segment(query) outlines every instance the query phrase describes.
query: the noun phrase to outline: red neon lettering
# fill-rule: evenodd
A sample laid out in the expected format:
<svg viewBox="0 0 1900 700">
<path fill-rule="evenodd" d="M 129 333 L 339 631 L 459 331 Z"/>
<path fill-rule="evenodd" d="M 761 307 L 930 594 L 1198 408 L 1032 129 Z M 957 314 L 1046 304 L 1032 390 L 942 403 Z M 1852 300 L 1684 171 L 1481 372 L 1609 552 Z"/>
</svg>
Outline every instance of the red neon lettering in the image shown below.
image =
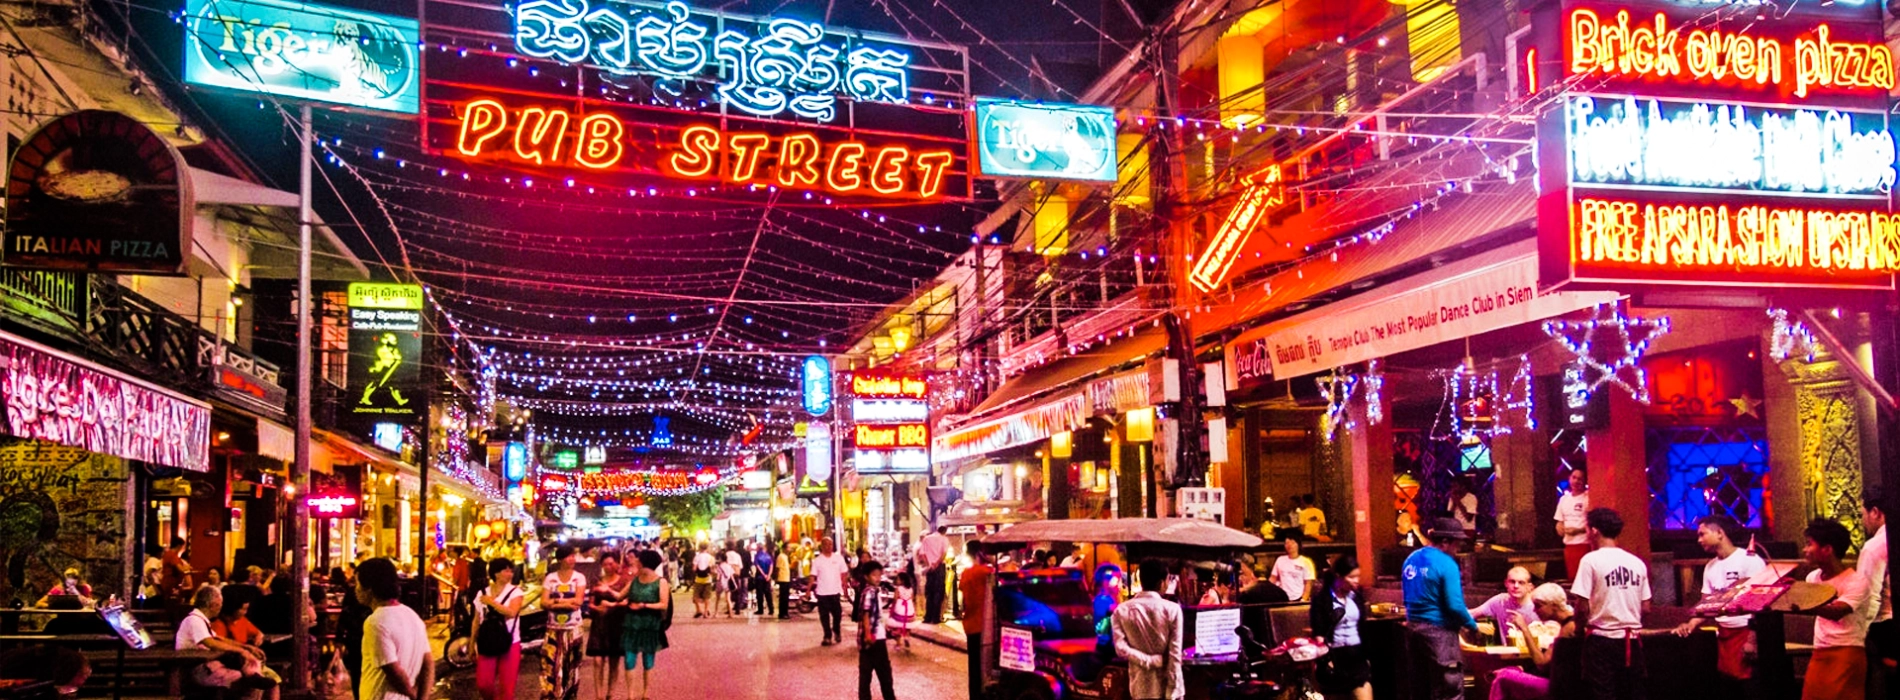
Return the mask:
<svg viewBox="0 0 1900 700">
<path fill-rule="evenodd" d="M 827 184 L 833 190 L 846 193 L 858 190 L 863 184 L 863 180 L 858 171 L 866 148 L 864 144 L 856 142 L 847 142 L 838 145 L 833 149 L 826 172 Z"/>
<path fill-rule="evenodd" d="M 1807 97 L 1813 87 L 1872 92 L 1892 90 L 1895 80 L 1892 51 L 1882 43 L 1834 42 L 1830 25 L 1823 23 L 1794 38 L 1791 51 L 1781 39 L 1750 34 L 1745 24 L 1743 32 L 1674 27 L 1666 14 L 1657 11 L 1650 20 L 1633 23 L 1629 10 L 1619 10 L 1611 22 L 1589 9 L 1574 9 L 1568 19 L 1568 71 L 1573 75 L 1599 75 L 1689 83 L 1712 83 L 1731 86 L 1774 85 L 1787 87 L 1796 97 Z"/>
<path fill-rule="evenodd" d="M 940 192 L 945 172 L 954 159 L 953 153 L 940 150 L 917 154 L 914 160 L 915 166 L 920 172 L 918 180 L 918 195 L 923 198 L 933 198 Z"/>
<path fill-rule="evenodd" d="M 1883 44 L 1866 44 L 1847 42 L 1831 42 L 1829 38 L 1830 28 L 1824 24 L 1815 29 L 1816 39 L 1795 39 L 1796 84 L 1795 95 L 1806 96 L 1809 85 L 1855 88 L 1876 88 L 1886 92 L 1894 86 L 1894 71 L 1891 50 Z"/>
<path fill-rule="evenodd" d="M 522 158 L 538 164 L 554 162 L 558 157 L 569 122 L 569 115 L 565 110 L 531 107 L 522 110 L 516 128 L 514 142 L 515 154 Z"/>
<path fill-rule="evenodd" d="M 711 172 L 716 164 L 721 141 L 721 133 L 714 128 L 705 126 L 691 126 L 681 132 L 681 152 L 674 154 L 669 160 L 671 168 L 677 173 L 686 177 L 702 177 Z"/>
<path fill-rule="evenodd" d="M 754 179 L 761 153 L 771 144 L 768 135 L 753 133 L 744 133 L 731 136 L 728 140 L 735 156 L 729 179 L 735 182 L 747 182 Z"/>
<path fill-rule="evenodd" d="M 624 152 L 623 135 L 623 126 L 619 119 L 610 114 L 596 113 L 585 117 L 580 121 L 579 136 L 576 141 L 575 160 L 582 166 L 594 169 L 605 169 L 617 164 Z"/>
<path fill-rule="evenodd" d="M 786 136 L 781 145 L 777 169 L 777 179 L 780 184 L 789 187 L 797 187 L 805 185 L 816 185 L 819 179 L 819 173 L 816 167 L 821 146 L 817 138 L 811 134 L 800 133 Z"/>
<path fill-rule="evenodd" d="M 880 148 L 873 161 L 870 179 L 870 187 L 879 193 L 888 195 L 898 193 L 903 187 L 903 165 L 910 157 L 909 149 L 899 146 Z"/>
<path fill-rule="evenodd" d="M 481 99 L 467 103 L 462 109 L 462 121 L 457 143 L 457 150 L 468 156 L 476 156 L 480 154 L 486 142 L 499 135 L 506 127 L 507 111 L 499 102 L 489 99 Z"/>
</svg>

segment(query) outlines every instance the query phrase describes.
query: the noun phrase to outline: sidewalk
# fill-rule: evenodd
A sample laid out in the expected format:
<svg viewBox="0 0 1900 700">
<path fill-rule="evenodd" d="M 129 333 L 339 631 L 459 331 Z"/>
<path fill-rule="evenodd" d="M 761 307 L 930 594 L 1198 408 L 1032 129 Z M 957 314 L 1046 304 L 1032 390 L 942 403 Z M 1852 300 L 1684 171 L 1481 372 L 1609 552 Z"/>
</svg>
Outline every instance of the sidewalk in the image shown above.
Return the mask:
<svg viewBox="0 0 1900 700">
<path fill-rule="evenodd" d="M 911 630 L 912 635 L 921 640 L 947 648 L 967 652 L 967 637 L 960 620 L 951 620 L 938 625 L 919 623 L 912 625 Z"/>
</svg>

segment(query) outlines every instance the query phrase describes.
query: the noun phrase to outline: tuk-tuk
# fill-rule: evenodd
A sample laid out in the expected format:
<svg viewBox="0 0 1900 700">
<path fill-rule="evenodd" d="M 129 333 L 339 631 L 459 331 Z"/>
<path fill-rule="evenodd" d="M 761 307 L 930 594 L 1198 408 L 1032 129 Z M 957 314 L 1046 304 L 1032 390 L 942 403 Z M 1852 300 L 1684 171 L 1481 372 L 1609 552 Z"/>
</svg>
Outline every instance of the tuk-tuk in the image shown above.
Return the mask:
<svg viewBox="0 0 1900 700">
<path fill-rule="evenodd" d="M 1098 628 L 1093 572 L 1075 568 L 1039 568 L 997 573 L 992 579 L 983 663 L 987 697 L 1008 700 L 1065 700 L 1078 699 L 1125 700 L 1129 697 L 1126 663 L 1117 658 L 1110 641 L 1101 641 L 1107 623 Z M 1040 543 L 1090 545 L 1098 556 L 1102 547 L 1119 547 L 1128 563 L 1150 558 L 1176 563 L 1225 562 L 1262 544 L 1257 536 L 1204 520 L 1177 518 L 1128 518 L 1108 520 L 1061 520 L 1018 523 L 971 543 L 972 548 L 994 553 L 1032 547 Z M 1239 639 L 1240 609 L 1235 605 L 1183 605 L 1183 659 L 1188 698 L 1212 698 L 1215 687 L 1247 670 Z"/>
</svg>

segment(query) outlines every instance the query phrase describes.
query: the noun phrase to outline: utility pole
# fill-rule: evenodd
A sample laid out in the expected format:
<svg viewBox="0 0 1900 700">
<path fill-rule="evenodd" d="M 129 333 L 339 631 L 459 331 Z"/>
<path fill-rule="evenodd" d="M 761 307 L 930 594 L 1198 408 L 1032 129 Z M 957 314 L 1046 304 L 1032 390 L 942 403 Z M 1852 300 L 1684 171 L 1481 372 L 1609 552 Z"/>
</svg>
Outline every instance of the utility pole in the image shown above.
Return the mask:
<svg viewBox="0 0 1900 700">
<path fill-rule="evenodd" d="M 1179 152 L 1179 129 L 1168 126 L 1175 120 L 1178 58 L 1171 24 L 1158 30 L 1149 43 L 1155 66 L 1157 116 L 1151 138 L 1153 153 L 1150 161 L 1155 190 L 1155 214 L 1162 227 L 1163 250 L 1167 252 L 1167 273 L 1171 284 L 1169 311 L 1162 319 L 1168 336 L 1167 357 L 1179 363 L 1181 397 L 1175 411 L 1176 438 L 1173 445 L 1173 475 L 1165 487 L 1171 489 L 1204 483 L 1205 477 L 1199 442 L 1204 432 L 1197 381 L 1198 369 L 1191 313 L 1196 298 L 1189 277 L 1193 247 L 1192 227 L 1177 213 L 1180 198 L 1185 188 L 1185 177 L 1177 184 L 1174 163 Z M 1164 455 L 1156 455 L 1156 466 L 1163 464 Z"/>
<path fill-rule="evenodd" d="M 300 109 L 299 271 L 297 300 L 296 379 L 297 395 L 293 462 L 290 481 L 294 489 L 290 502 L 292 516 L 290 537 L 292 594 L 292 610 L 301 611 L 307 606 L 310 579 L 308 545 L 310 528 L 306 498 L 309 491 L 312 429 L 311 397 L 312 383 L 312 293 L 311 289 L 312 221 L 312 178 L 311 174 L 313 131 L 310 105 L 304 104 Z M 292 690 L 305 690 L 309 681 L 310 624 L 302 614 L 293 615 L 293 653 L 290 686 Z"/>
</svg>

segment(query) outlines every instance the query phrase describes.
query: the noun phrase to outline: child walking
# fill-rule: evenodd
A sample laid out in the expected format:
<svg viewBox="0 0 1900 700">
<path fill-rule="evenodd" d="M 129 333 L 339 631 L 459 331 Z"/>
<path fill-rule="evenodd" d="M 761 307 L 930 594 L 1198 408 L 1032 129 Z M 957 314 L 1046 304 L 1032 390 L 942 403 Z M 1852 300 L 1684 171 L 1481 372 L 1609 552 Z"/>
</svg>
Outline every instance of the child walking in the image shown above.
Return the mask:
<svg viewBox="0 0 1900 700">
<path fill-rule="evenodd" d="M 890 638 L 898 643 L 907 652 L 911 650 L 910 633 L 910 625 L 916 620 L 915 595 L 915 576 L 910 570 L 898 573 L 894 599 L 890 606 Z"/>
<path fill-rule="evenodd" d="M 871 675 L 876 674 L 884 700 L 895 700 L 890 659 L 887 641 L 889 637 L 889 595 L 882 590 L 883 566 L 874 559 L 868 559 L 861 565 L 861 574 L 866 583 L 857 603 L 860 623 L 858 627 L 859 669 L 858 680 L 859 700 L 871 700 Z"/>
</svg>

